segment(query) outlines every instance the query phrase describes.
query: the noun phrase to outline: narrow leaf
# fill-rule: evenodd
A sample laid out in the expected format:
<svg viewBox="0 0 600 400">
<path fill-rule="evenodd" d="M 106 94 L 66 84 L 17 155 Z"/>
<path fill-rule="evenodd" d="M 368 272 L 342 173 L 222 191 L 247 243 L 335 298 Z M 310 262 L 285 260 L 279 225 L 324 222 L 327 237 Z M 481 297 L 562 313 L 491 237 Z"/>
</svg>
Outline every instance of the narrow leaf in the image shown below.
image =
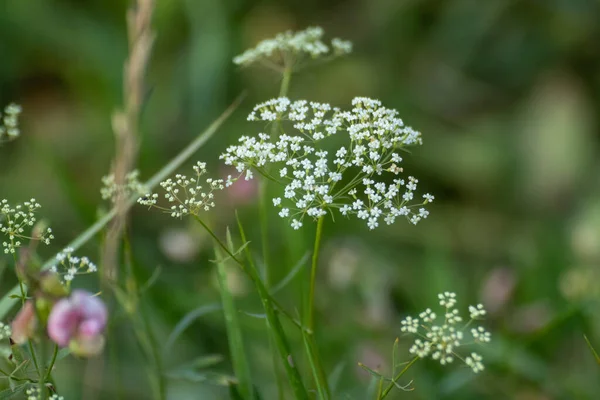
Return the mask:
<svg viewBox="0 0 600 400">
<path fill-rule="evenodd" d="M 233 297 L 229 289 L 227 282 L 227 272 L 225 263 L 217 263 L 218 279 L 226 324 L 227 334 L 232 360 L 233 368 L 236 376 L 239 382 L 239 393 L 245 399 L 252 399 L 254 398 L 249 364 L 246 355 L 243 342 L 241 326 L 240 326 L 238 314 Z M 222 258 L 221 250 L 215 244 L 215 254 L 217 259 Z M 231 247 L 231 238 L 228 234 L 228 241 Z"/>
<path fill-rule="evenodd" d="M 166 342 L 165 348 L 165 352 L 168 352 L 178 338 L 193 322 L 207 314 L 222 309 L 221 305 L 217 303 L 206 305 L 200 307 L 193 310 L 187 314 L 178 322 L 169 336 Z"/>
<path fill-rule="evenodd" d="M 302 258 L 298 262 L 290 271 L 281 281 L 271 288 L 270 293 L 272 295 L 276 294 L 279 291 L 288 285 L 297 275 L 307 263 L 310 257 L 311 252 L 306 252 Z"/>
<path fill-rule="evenodd" d="M 585 334 L 584 337 L 584 338 L 594 357 L 598 365 L 600 365 L 600 357 L 594 348 L 589 340 Z"/>
</svg>

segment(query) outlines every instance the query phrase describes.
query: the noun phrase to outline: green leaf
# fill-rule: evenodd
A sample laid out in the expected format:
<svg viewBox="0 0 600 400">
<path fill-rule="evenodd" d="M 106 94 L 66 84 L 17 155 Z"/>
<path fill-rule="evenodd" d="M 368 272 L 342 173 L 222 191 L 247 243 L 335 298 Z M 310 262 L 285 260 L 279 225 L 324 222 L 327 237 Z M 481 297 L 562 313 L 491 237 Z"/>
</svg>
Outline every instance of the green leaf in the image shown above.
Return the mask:
<svg viewBox="0 0 600 400">
<path fill-rule="evenodd" d="M 0 400 L 6 400 L 15 398 L 15 396 L 20 394 L 23 393 L 30 384 L 26 383 L 18 385 L 14 385 L 14 383 L 11 378 L 9 381 L 9 385 L 11 385 L 11 387 L 4 390 L 0 391 Z"/>
<path fill-rule="evenodd" d="M 584 337 L 584 338 L 594 357 L 598 365 L 600 365 L 600 357 L 594 348 L 589 340 L 585 334 Z"/>
<path fill-rule="evenodd" d="M 15 365 L 19 365 L 26 361 L 27 359 L 26 355 L 24 351 L 21 346 L 16 344 L 12 344 L 11 347 L 12 356 L 12 360 Z"/>
<path fill-rule="evenodd" d="M 335 367 L 329 376 L 328 381 L 328 385 L 333 393 L 335 393 L 341 377 L 341 375 L 345 367 L 346 363 L 344 361 L 340 361 Z"/>
<path fill-rule="evenodd" d="M 369 373 L 373 376 L 379 379 L 386 379 L 381 374 L 376 371 L 375 371 L 363 364 L 359 362 L 358 365 L 359 367 L 363 369 Z"/>
<path fill-rule="evenodd" d="M 219 386 L 229 386 L 233 384 L 237 384 L 238 382 L 236 378 L 232 376 L 210 371 L 202 371 L 202 372 L 191 369 L 189 370 L 181 370 L 169 372 L 166 374 L 167 378 L 175 380 L 180 380 L 195 383 L 207 383 Z"/>
<path fill-rule="evenodd" d="M 233 297 L 229 289 L 227 282 L 227 269 L 225 263 L 219 261 L 217 264 L 218 278 L 226 325 L 228 341 L 232 358 L 233 369 L 239 382 L 239 391 L 241 396 L 245 399 L 254 399 L 249 363 L 247 359 L 243 342 L 243 337 L 238 314 Z M 219 247 L 215 243 L 215 254 L 217 259 L 221 259 L 223 255 Z M 229 231 L 227 236 L 230 249 L 232 246 Z"/>
<path fill-rule="evenodd" d="M 165 352 L 169 351 L 177 339 L 194 321 L 207 314 L 222 309 L 221 305 L 217 303 L 213 303 L 211 304 L 202 306 L 195 309 L 186 314 L 176 325 L 171 333 L 167 339 L 165 347 Z"/>
<path fill-rule="evenodd" d="M 302 258 L 298 262 L 282 280 L 270 289 L 270 294 L 273 295 L 288 285 L 302 269 L 307 263 L 310 258 L 311 252 L 306 252 Z"/>
</svg>

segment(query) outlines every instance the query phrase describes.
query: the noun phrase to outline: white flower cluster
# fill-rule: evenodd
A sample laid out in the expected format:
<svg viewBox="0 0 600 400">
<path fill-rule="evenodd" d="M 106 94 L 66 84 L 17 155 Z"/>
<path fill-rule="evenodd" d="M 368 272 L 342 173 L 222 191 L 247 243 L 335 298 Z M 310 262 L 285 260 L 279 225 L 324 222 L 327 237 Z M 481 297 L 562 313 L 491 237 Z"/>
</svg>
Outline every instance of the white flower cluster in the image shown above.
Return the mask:
<svg viewBox="0 0 600 400">
<path fill-rule="evenodd" d="M 249 180 L 253 177 L 252 169 L 271 179 L 279 181 L 284 187 L 283 198 L 273 198 L 273 204 L 280 208 L 279 216 L 290 219 L 293 229 L 299 229 L 305 216 L 317 218 L 326 214 L 328 210 L 337 209 L 344 216 L 354 215 L 365 222 L 371 230 L 378 227 L 382 219 L 386 224 L 393 224 L 397 218 L 404 217 L 415 225 L 430 214 L 423 206 L 435 198 L 429 194 L 422 195 L 422 200 L 414 200 L 418 180 L 410 175 L 407 179 L 400 178 L 402 158 L 399 153 L 407 147 L 422 144 L 421 134 L 404 124 L 395 111 L 382 106 L 380 101 L 362 97 L 353 98 L 351 111 L 343 111 L 328 104 L 309 102 L 302 100 L 291 102 L 288 98 L 282 97 L 257 105 L 248 117 L 249 121 L 278 122 L 284 131 L 284 124 L 290 124 L 296 134 L 290 135 L 282 132 L 277 138 L 260 132 L 257 137 L 241 136 L 239 144 L 228 147 L 221 157 L 227 165 L 232 165 Z M 326 137 L 341 136 L 342 145 L 330 151 L 326 150 Z"/>
<path fill-rule="evenodd" d="M 57 264 L 53 265 L 49 270 L 57 274 L 61 277 L 63 283 L 68 286 L 74 279 L 76 275 L 81 275 L 97 272 L 97 266 L 86 257 L 79 257 L 73 256 L 74 249 L 68 247 L 56 255 Z"/>
<path fill-rule="evenodd" d="M 28 400 L 40 400 L 42 397 L 39 389 L 37 386 L 33 386 L 29 388 L 28 388 L 25 393 L 27 397 L 25 398 Z M 63 396 L 59 396 L 58 394 L 54 394 L 47 398 L 50 400 L 65 400 Z"/>
<path fill-rule="evenodd" d="M 116 183 L 114 174 L 107 175 L 102 178 L 103 187 L 101 190 L 101 195 L 103 200 L 109 199 L 113 202 L 116 200 L 117 196 L 122 194 L 126 196 L 137 195 L 142 195 L 148 192 L 147 190 L 139 180 L 139 171 L 135 170 L 126 175 L 125 178 L 126 182 L 120 185 Z"/>
<path fill-rule="evenodd" d="M 483 305 L 471 306 L 469 308 L 471 319 L 462 327 L 457 326 L 463 321 L 456 307 L 456 294 L 447 292 L 438 295 L 440 305 L 444 307 L 443 320 L 438 322 L 438 316 L 429 308 L 419 314 L 419 318 L 407 317 L 401 322 L 401 331 L 418 336 L 409 352 L 421 358 L 425 358 L 429 356 L 443 365 L 450 364 L 457 358 L 461 360 L 476 373 L 484 369 L 481 356 L 473 352 L 468 356 L 464 358 L 457 353 L 458 348 L 470 344 L 484 344 L 491 341 L 491 334 L 481 326 L 475 327 L 470 330 L 472 341 L 466 343 L 464 332 L 476 319 L 480 319 L 486 313 Z"/>
<path fill-rule="evenodd" d="M 37 219 L 35 214 L 41 206 L 34 198 L 16 206 L 11 206 L 7 199 L 0 200 L 0 233 L 3 233 L 9 240 L 2 243 L 5 254 L 14 254 L 17 248 L 21 247 L 22 243 L 21 240 L 38 240 L 48 245 L 54 237 L 51 228 L 47 228 L 42 232 L 38 232 L 32 237 L 26 235 L 25 232 L 26 227 L 33 227 Z"/>
<path fill-rule="evenodd" d="M 10 325 L 7 325 L 1 322 L 0 323 L 0 340 L 3 340 L 10 337 L 12 334 L 11 328 Z"/>
<path fill-rule="evenodd" d="M 310 27 L 304 30 L 296 32 L 286 31 L 288 32 L 278 34 L 275 38 L 263 40 L 254 48 L 247 50 L 243 54 L 236 56 L 233 60 L 234 64 L 246 66 L 256 63 L 260 63 L 280 65 L 287 62 L 300 63 L 305 56 L 314 59 L 327 55 L 336 56 L 340 56 L 352 52 L 352 43 L 338 38 L 333 39 L 331 43 L 331 48 L 322 41 L 324 32 L 322 28 L 318 27 Z"/>
<path fill-rule="evenodd" d="M 2 117 L 2 113 L 0 113 L 1 122 L 0 125 L 0 141 L 8 141 L 16 138 L 20 135 L 20 131 L 18 127 L 18 117 L 22 110 L 20 106 L 15 104 L 10 103 L 5 109 L 3 119 Z"/>
<path fill-rule="evenodd" d="M 174 179 L 170 178 L 160 183 L 161 186 L 166 192 L 164 196 L 168 203 L 174 203 L 169 208 L 158 206 L 158 200 L 159 196 L 155 193 L 149 193 L 138 199 L 138 203 L 150 207 L 154 207 L 169 213 L 172 217 L 179 218 L 189 214 L 198 216 L 201 211 L 207 211 L 215 207 L 214 198 L 214 192 L 224 188 L 224 181 L 221 179 L 215 179 L 209 178 L 205 180 L 208 189 L 203 189 L 200 180 L 202 176 L 206 174 L 206 163 L 198 162 L 193 168 L 195 172 L 195 176 L 191 178 L 180 174 L 175 175 Z"/>
</svg>

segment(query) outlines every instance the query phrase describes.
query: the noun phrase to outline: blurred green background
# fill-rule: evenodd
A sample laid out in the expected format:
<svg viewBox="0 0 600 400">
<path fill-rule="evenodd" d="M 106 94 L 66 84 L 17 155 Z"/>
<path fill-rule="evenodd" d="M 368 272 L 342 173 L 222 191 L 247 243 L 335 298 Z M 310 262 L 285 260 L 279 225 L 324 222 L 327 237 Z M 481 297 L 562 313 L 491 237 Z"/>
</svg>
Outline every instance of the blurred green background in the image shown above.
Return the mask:
<svg viewBox="0 0 600 400">
<path fill-rule="evenodd" d="M 463 306 L 483 301 L 490 311 L 486 326 L 493 333 L 493 344 L 483 353 L 487 369 L 477 377 L 461 364 L 443 368 L 431 361 L 419 362 L 407 376 L 416 390 L 392 393 L 391 399 L 600 399 L 600 371 L 583 339 L 584 332 L 600 348 L 600 133 L 600 2 L 591 0 L 374 0 L 327 1 L 158 0 L 153 22 L 157 37 L 147 76 L 147 97 L 142 116 L 139 169 L 146 180 L 215 119 L 242 90 L 249 92 L 241 108 L 193 159 L 206 161 L 214 173 L 227 174 L 218 164 L 218 153 L 242 134 L 255 134 L 260 128 L 244 119 L 253 105 L 278 94 L 279 76 L 254 68 L 240 70 L 230 62 L 235 55 L 278 32 L 320 24 L 328 36 L 354 41 L 354 54 L 293 76 L 289 95 L 346 107 L 354 96 L 371 96 L 398 110 L 406 123 L 423 132 L 424 144 L 406 159 L 405 171 L 418 177 L 422 189 L 437 196 L 429 218 L 416 227 L 401 222 L 369 232 L 364 224 L 341 220 L 327 223 L 317 293 L 320 344 L 327 369 L 340 375 L 335 398 L 365 399 L 371 382 L 357 362 L 389 372 L 392 348 L 402 318 L 433 305 L 438 291 L 456 291 Z M 100 178 L 109 171 L 115 148 L 110 114 L 122 104 L 122 71 L 127 52 L 125 17 L 128 0 L 0 0 L 0 105 L 18 102 L 23 106 L 21 139 L 0 147 L 0 197 L 16 202 L 36 197 L 56 234 L 52 247 L 39 249 L 44 258 L 52 256 L 94 221 L 108 205 L 100 200 Z M 172 329 L 189 311 L 219 302 L 210 240 L 195 225 L 135 207 L 129 229 L 138 280 L 144 281 L 160 266 L 160 278 L 142 299 L 142 309 L 152 318 L 167 370 L 206 354 L 222 354 L 225 359 L 211 370 L 231 374 L 223 317 L 217 310 L 196 319 L 171 347 L 165 344 Z M 150 399 L 143 357 L 124 318 L 111 329 L 104 375 L 82 360 L 62 359 L 55 375 L 60 390 L 67 399 Z M 312 244 L 314 227 L 292 233 L 271 209 L 271 260 L 278 265 L 277 275 L 282 278 Z M 276 396 L 263 320 L 242 314 L 255 382 L 268 400 Z M 238 208 L 256 253 L 260 251 L 256 204 L 251 186 L 248 191 L 219 199 L 217 209 L 208 218 L 218 232 L 235 223 L 233 209 Z M 171 399 L 227 399 L 227 390 L 211 383 L 189 381 L 180 376 L 168 381 Z M 245 278 L 232 267 L 229 284 L 244 312 L 261 313 L 260 304 Z M 300 279 L 277 296 L 293 313 L 300 306 Z M 99 259 L 100 237 L 78 253 Z M 0 294 L 15 283 L 10 273 L 3 274 Z M 399 337 L 406 360 L 411 339 Z M 303 347 L 290 327 L 298 354 Z M 97 289 L 96 281 L 81 282 Z"/>
</svg>

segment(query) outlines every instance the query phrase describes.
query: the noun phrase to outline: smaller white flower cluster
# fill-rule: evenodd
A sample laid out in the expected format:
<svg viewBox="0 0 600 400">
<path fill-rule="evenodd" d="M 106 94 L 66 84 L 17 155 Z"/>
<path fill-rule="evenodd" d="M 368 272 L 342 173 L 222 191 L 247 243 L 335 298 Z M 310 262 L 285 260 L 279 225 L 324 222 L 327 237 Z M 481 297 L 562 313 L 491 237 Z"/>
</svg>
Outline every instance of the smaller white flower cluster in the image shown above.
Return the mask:
<svg viewBox="0 0 600 400">
<path fill-rule="evenodd" d="M 56 273 L 61 277 L 63 284 L 69 285 L 74 279 L 76 275 L 82 275 L 97 272 L 97 266 L 86 257 L 77 257 L 73 255 L 74 249 L 68 247 L 56 255 L 57 264 L 53 265 L 50 269 L 50 271 Z"/>
<path fill-rule="evenodd" d="M 268 66 L 273 63 L 278 66 L 287 63 L 297 63 L 301 62 L 303 58 L 308 57 L 314 59 L 328 55 L 333 56 L 339 56 L 347 54 L 352 51 L 352 43 L 338 38 L 333 39 L 331 43 L 331 48 L 322 41 L 324 32 L 322 28 L 318 27 L 310 27 L 304 30 L 296 32 L 286 31 L 288 32 L 278 34 L 275 38 L 263 40 L 254 48 L 248 50 L 234 58 L 233 62 L 238 65 L 247 66 L 256 63 L 263 63 Z"/>
<path fill-rule="evenodd" d="M 216 179 L 208 178 L 205 180 L 207 188 L 205 190 L 201 184 L 201 177 L 206 174 L 206 163 L 198 162 L 193 168 L 196 176 L 189 178 L 185 175 L 179 174 L 175 175 L 174 179 L 169 178 L 159 184 L 166 192 L 164 196 L 168 203 L 173 203 L 169 208 L 159 206 L 158 201 L 159 195 L 155 193 L 149 193 L 138 199 L 138 203 L 150 207 L 155 207 L 168 213 L 173 217 L 180 218 L 186 215 L 199 215 L 200 212 L 209 210 L 215 207 L 214 196 L 215 191 L 221 190 L 225 187 L 223 179 Z"/>
<path fill-rule="evenodd" d="M 113 202 L 115 202 L 118 195 L 130 196 L 135 194 L 140 196 L 148 192 L 147 190 L 139 180 L 139 170 L 135 170 L 125 175 L 125 183 L 120 185 L 116 183 L 114 174 L 107 175 L 102 178 L 103 187 L 101 190 L 101 195 L 103 200 L 109 199 Z"/>
<path fill-rule="evenodd" d="M 9 338 L 12 334 L 11 328 L 10 325 L 7 325 L 1 322 L 0 323 L 0 340 L 3 340 Z"/>
<path fill-rule="evenodd" d="M 17 248 L 22 246 L 21 240 L 38 240 L 47 245 L 51 242 L 49 241 L 54 238 L 51 228 L 47 228 L 42 232 L 38 232 L 33 237 L 25 235 L 25 229 L 34 225 L 37 220 L 35 213 L 41 206 L 34 198 L 16 206 L 11 206 L 6 198 L 0 201 L 0 233 L 4 234 L 9 240 L 2 243 L 5 254 L 14 254 Z"/>
<path fill-rule="evenodd" d="M 487 313 L 482 305 L 469 306 L 470 319 L 463 327 L 457 327 L 463 320 L 456 308 L 456 293 L 445 292 L 438 295 L 440 305 L 445 309 L 440 319 L 430 308 L 419 314 L 418 318 L 407 316 L 401 323 L 401 331 L 418 336 L 409 352 L 421 358 L 430 357 L 444 365 L 452 363 L 456 358 L 460 359 L 476 373 L 481 372 L 484 368 L 481 357 L 478 353 L 472 352 L 464 358 L 457 352 L 460 347 L 470 344 L 483 344 L 491 342 L 491 334 L 480 326 L 470 328 L 472 341 L 466 342 L 464 332 L 475 320 L 480 319 Z"/>
<path fill-rule="evenodd" d="M 32 387 L 28 388 L 25 393 L 27 397 L 26 399 L 29 400 L 40 400 L 42 397 L 39 389 L 36 385 Z M 54 394 L 47 398 L 50 400 L 65 400 L 63 396 L 59 396 L 58 394 Z"/>
<path fill-rule="evenodd" d="M 256 136 L 242 136 L 237 145 L 229 146 L 221 157 L 227 165 L 232 165 L 248 179 L 252 179 L 254 170 L 274 180 L 279 180 L 284 187 L 283 199 L 279 197 L 273 199 L 274 206 L 280 208 L 279 215 L 289 220 L 293 229 L 299 229 L 305 216 L 316 218 L 326 215 L 328 210 L 337 209 L 344 217 L 354 215 L 365 222 L 370 229 L 375 229 L 382 221 L 389 225 L 394 223 L 398 218 L 405 218 L 414 225 L 430 214 L 423 206 L 434 201 L 434 196 L 425 193 L 420 200 L 415 200 L 418 180 L 410 175 L 406 180 L 398 176 L 404 170 L 399 166 L 403 160 L 399 153 L 407 147 L 422 144 L 421 133 L 405 125 L 397 115 L 397 111 L 383 107 L 380 101 L 362 97 L 353 98 L 351 111 L 343 111 L 328 104 L 300 100 L 292 102 L 284 97 L 258 104 L 249 115 L 248 120 L 270 123 L 274 121 L 280 122 L 282 131 L 287 130 L 283 123 L 293 126 L 295 135 L 282 133 L 276 138 L 261 132 Z M 325 138 L 342 135 L 340 147 L 328 149 L 323 142 Z"/>
<path fill-rule="evenodd" d="M 2 113 L 0 113 L 1 122 L 0 125 L 0 141 L 7 141 L 12 140 L 16 138 L 20 135 L 20 131 L 18 127 L 18 117 L 22 110 L 20 106 L 15 104 L 9 104 L 5 109 L 3 119 L 2 117 Z"/>
</svg>

